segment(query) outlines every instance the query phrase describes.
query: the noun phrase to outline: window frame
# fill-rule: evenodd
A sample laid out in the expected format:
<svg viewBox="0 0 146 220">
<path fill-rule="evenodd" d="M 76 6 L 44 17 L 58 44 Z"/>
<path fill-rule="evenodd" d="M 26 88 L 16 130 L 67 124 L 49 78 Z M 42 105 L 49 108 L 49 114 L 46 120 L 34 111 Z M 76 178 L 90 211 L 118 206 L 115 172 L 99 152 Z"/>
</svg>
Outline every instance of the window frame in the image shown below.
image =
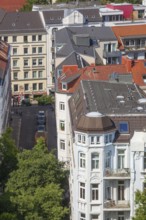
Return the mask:
<svg viewBox="0 0 146 220">
<path fill-rule="evenodd" d="M 97 183 L 92 183 L 91 186 L 91 201 L 99 201 L 99 184 Z"/>
<path fill-rule="evenodd" d="M 59 102 L 59 108 L 61 111 L 65 111 L 65 103 L 63 102 Z"/>
<path fill-rule="evenodd" d="M 99 159 L 100 157 L 98 152 L 92 152 L 91 155 L 91 170 L 98 170 L 99 168 Z"/>
<path fill-rule="evenodd" d="M 83 152 L 79 152 L 79 168 L 84 169 L 86 168 L 86 154 Z"/>
<path fill-rule="evenodd" d="M 60 148 L 61 150 L 65 150 L 65 140 L 64 139 L 60 139 Z"/>
<path fill-rule="evenodd" d="M 129 123 L 126 121 L 120 121 L 119 123 L 119 130 L 120 134 L 128 134 L 129 132 Z M 121 126 L 123 125 L 126 125 L 127 127 L 126 131 L 120 127 Z"/>
<path fill-rule="evenodd" d="M 83 182 L 79 182 L 79 198 L 83 200 L 85 200 L 85 196 L 86 198 L 85 193 L 85 183 Z"/>
<path fill-rule="evenodd" d="M 64 120 L 60 120 L 59 126 L 60 124 L 60 129 L 61 131 L 65 131 L 65 121 Z"/>
</svg>

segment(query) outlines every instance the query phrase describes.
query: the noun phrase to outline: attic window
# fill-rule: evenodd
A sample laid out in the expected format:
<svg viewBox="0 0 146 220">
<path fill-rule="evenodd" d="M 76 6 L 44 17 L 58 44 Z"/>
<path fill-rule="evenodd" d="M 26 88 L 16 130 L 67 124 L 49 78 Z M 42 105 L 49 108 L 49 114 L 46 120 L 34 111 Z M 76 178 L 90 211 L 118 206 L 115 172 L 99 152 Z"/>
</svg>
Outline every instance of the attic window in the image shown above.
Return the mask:
<svg viewBox="0 0 146 220">
<path fill-rule="evenodd" d="M 62 90 L 67 90 L 67 84 L 62 82 Z"/>
<path fill-rule="evenodd" d="M 119 125 L 119 132 L 123 134 L 125 133 L 129 133 L 129 129 L 128 122 L 120 122 Z"/>
</svg>

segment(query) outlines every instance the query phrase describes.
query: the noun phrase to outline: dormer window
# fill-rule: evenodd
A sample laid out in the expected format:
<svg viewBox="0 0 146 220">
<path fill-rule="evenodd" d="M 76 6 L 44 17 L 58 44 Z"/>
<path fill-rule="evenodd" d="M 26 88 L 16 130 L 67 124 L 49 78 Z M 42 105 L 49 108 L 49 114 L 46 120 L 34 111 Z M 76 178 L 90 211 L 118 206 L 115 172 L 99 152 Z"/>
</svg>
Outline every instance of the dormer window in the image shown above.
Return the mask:
<svg viewBox="0 0 146 220">
<path fill-rule="evenodd" d="M 62 83 L 62 90 L 67 90 L 67 84 L 66 83 Z"/>
<path fill-rule="evenodd" d="M 120 122 L 119 125 L 119 132 L 122 133 L 129 133 L 129 129 L 128 122 Z"/>
</svg>

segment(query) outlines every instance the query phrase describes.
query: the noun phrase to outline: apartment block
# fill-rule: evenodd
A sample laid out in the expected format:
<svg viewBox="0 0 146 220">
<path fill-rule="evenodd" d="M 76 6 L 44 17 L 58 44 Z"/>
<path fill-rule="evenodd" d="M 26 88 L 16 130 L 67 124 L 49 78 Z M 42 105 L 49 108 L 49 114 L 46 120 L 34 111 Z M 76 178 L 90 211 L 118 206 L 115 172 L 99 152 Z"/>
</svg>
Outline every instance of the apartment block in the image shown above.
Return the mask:
<svg viewBox="0 0 146 220">
<path fill-rule="evenodd" d="M 39 12 L 12 12 L 6 13 L 6 12 L 2 14 L 0 24 L 0 38 L 11 45 L 11 79 L 12 95 L 15 96 L 20 97 L 20 99 L 31 97 L 31 98 L 42 95 L 42 94 L 46 94 L 47 90 L 47 70 L 46 68 L 47 64 L 46 33 Z"/>
<path fill-rule="evenodd" d="M 0 41 L 0 137 L 5 130 L 8 126 L 10 121 L 11 101 L 11 77 L 10 70 L 11 72 L 10 63 L 10 46 L 6 42 Z"/>
</svg>

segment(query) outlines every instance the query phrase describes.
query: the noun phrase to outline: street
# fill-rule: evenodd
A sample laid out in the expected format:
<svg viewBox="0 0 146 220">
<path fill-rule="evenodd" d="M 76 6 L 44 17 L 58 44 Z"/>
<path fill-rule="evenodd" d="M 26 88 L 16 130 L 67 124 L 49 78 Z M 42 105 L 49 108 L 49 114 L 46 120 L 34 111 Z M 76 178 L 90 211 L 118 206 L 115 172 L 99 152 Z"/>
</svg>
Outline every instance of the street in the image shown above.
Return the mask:
<svg viewBox="0 0 146 220">
<path fill-rule="evenodd" d="M 35 133 L 37 130 L 37 114 L 39 110 L 44 110 L 46 114 L 46 124 L 47 140 L 47 144 L 49 151 L 52 149 L 57 148 L 57 144 L 56 127 L 55 114 L 54 110 L 52 110 L 50 106 L 43 106 L 33 105 L 31 106 L 24 106 L 12 107 L 12 119 L 11 126 L 13 130 L 13 137 L 15 141 L 18 148 L 23 149 L 32 149 L 35 143 Z"/>
</svg>

